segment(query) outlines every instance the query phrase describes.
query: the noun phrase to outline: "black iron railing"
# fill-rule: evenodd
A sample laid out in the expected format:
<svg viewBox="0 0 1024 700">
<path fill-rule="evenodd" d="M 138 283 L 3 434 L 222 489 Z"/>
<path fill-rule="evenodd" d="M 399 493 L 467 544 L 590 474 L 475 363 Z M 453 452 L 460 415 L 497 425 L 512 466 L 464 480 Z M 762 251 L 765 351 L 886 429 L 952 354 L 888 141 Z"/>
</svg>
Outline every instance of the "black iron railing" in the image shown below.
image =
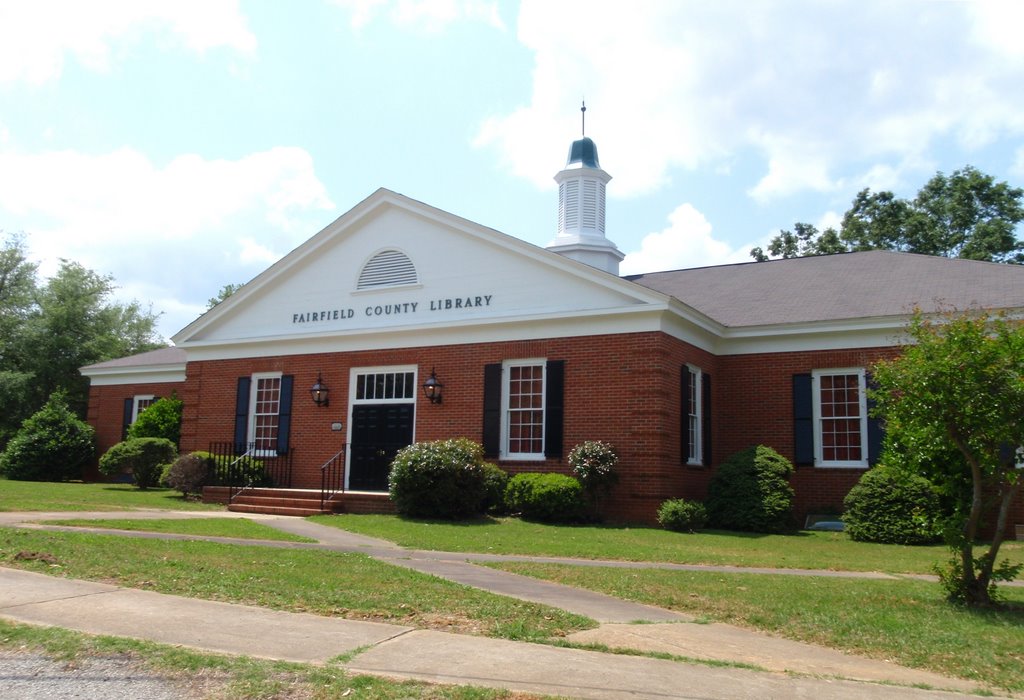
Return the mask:
<svg viewBox="0 0 1024 700">
<path fill-rule="evenodd" d="M 320 507 L 324 511 L 326 503 L 337 493 L 344 493 L 345 461 L 346 450 L 344 446 L 339 452 L 321 466 L 321 494 Z"/>
<path fill-rule="evenodd" d="M 238 444 L 231 442 L 210 443 L 209 450 L 213 458 L 214 470 L 212 481 L 214 485 L 229 486 L 229 501 L 234 499 L 240 492 L 248 488 L 261 487 L 271 487 L 290 488 L 291 484 L 293 449 L 283 454 L 272 451 L 258 449 L 256 443 Z"/>
</svg>

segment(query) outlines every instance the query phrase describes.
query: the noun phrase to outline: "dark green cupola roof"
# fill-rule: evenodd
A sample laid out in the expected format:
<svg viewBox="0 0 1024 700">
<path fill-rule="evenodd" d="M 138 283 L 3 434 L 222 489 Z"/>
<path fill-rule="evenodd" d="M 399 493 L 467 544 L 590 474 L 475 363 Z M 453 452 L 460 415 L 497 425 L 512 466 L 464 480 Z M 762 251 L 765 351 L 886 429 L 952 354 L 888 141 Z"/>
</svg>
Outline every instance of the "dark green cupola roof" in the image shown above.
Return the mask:
<svg viewBox="0 0 1024 700">
<path fill-rule="evenodd" d="M 600 167 L 596 145 L 593 140 L 588 137 L 584 137 L 573 142 L 570 148 L 569 154 L 566 165 L 566 169 L 577 167 L 600 169 Z"/>
</svg>

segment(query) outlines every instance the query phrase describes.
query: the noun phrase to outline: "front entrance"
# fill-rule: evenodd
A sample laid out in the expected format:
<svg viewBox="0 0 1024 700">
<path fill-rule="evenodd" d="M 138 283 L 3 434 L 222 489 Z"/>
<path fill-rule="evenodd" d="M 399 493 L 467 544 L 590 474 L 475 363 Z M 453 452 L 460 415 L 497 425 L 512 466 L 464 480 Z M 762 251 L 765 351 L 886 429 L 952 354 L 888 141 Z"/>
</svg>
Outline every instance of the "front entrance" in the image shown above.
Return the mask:
<svg viewBox="0 0 1024 700">
<path fill-rule="evenodd" d="M 416 367 L 352 368 L 352 393 L 350 397 L 351 411 L 349 444 L 348 489 L 359 491 L 387 491 L 391 461 L 399 450 L 414 442 Z"/>
<path fill-rule="evenodd" d="M 353 406 L 351 426 L 349 489 L 365 491 L 387 491 L 391 461 L 399 450 L 411 444 L 413 439 L 414 404 L 363 404 Z"/>
</svg>

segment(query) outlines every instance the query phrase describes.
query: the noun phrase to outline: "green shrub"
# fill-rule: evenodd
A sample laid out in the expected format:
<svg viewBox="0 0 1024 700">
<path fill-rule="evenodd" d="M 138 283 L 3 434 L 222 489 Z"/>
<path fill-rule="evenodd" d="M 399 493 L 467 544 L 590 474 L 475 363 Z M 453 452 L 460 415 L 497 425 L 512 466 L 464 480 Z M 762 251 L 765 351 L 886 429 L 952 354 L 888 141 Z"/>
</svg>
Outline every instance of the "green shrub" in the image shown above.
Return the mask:
<svg viewBox="0 0 1024 700">
<path fill-rule="evenodd" d="M 619 458 L 614 448 L 610 444 L 600 441 L 586 441 L 575 446 L 569 454 L 568 459 L 574 475 L 580 482 L 584 491 L 596 510 L 600 496 L 606 495 L 619 479 L 615 469 Z"/>
<path fill-rule="evenodd" d="M 662 527 L 668 530 L 683 532 L 695 532 L 701 530 L 707 523 L 707 511 L 704 505 L 700 502 L 683 499 L 671 499 L 662 503 L 657 512 L 657 520 Z"/>
<path fill-rule="evenodd" d="M 929 481 L 920 476 L 894 467 L 881 465 L 864 473 L 844 500 L 845 511 L 843 517 L 846 532 L 855 541 L 910 545 L 929 544 L 938 541 L 941 536 L 940 522 L 943 516 L 939 496 Z"/>
<path fill-rule="evenodd" d="M 792 508 L 794 493 L 788 481 L 793 472 L 793 464 L 770 447 L 760 445 L 737 452 L 720 465 L 711 478 L 706 505 L 710 526 L 718 528 L 752 532 L 777 533 L 793 529 Z"/>
<path fill-rule="evenodd" d="M 485 496 L 485 475 L 482 446 L 466 438 L 419 443 L 403 448 L 393 460 L 389 477 L 390 496 L 400 514 L 413 517 L 456 519 L 469 517 L 480 513 Z"/>
<path fill-rule="evenodd" d="M 193 452 L 186 455 L 181 455 L 172 463 L 165 468 L 161 480 L 162 484 L 180 491 L 185 498 L 194 493 L 198 493 L 207 482 L 209 478 L 213 460 L 205 453 Z"/>
<path fill-rule="evenodd" d="M 156 401 L 142 411 L 128 429 L 127 438 L 164 438 L 169 440 L 177 446 L 180 441 L 180 436 L 183 406 L 183 402 L 175 397 L 165 397 Z"/>
<path fill-rule="evenodd" d="M 136 486 L 143 490 L 157 485 L 165 465 L 174 461 L 177 456 L 177 448 L 171 441 L 164 438 L 134 438 L 118 443 L 111 447 L 99 460 L 99 471 L 112 478 L 124 473 L 130 473 Z"/>
<path fill-rule="evenodd" d="M 250 456 L 218 455 L 203 451 L 194 452 L 202 458 L 208 459 L 211 470 L 206 485 L 227 486 L 226 485 L 264 487 L 273 486 L 273 480 L 266 470 L 264 463 L 260 460 Z"/>
<path fill-rule="evenodd" d="M 509 481 L 505 495 L 505 501 L 510 511 L 519 514 L 522 518 L 549 522 L 575 522 L 583 519 L 585 510 L 582 485 L 576 478 L 556 473 L 523 473 L 513 476 Z"/>
<path fill-rule="evenodd" d="M 509 474 L 494 464 L 484 462 L 482 466 L 484 473 L 485 496 L 481 508 L 482 512 L 494 514 L 507 514 L 507 507 L 505 503 L 505 491 L 510 478 Z"/>
<path fill-rule="evenodd" d="M 94 430 L 71 412 L 62 395 L 54 394 L 40 410 L 23 422 L 21 427 L 0 455 L 0 473 L 13 480 L 42 481 L 62 481 L 81 478 L 83 469 L 93 458 L 95 453 Z"/>
</svg>

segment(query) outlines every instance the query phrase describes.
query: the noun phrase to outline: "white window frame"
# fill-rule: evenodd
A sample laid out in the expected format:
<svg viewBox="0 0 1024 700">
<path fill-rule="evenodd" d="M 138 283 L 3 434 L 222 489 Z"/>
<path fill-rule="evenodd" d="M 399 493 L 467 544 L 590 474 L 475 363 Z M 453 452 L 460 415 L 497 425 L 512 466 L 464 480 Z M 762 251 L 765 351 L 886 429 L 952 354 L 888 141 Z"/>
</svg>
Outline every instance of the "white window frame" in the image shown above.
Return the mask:
<svg viewBox="0 0 1024 700">
<path fill-rule="evenodd" d="M 275 415 L 279 416 L 281 407 L 280 400 L 281 383 L 283 376 L 283 372 L 265 372 L 251 374 L 247 441 L 247 445 L 254 445 L 252 455 L 258 457 L 277 456 L 276 444 L 280 429 L 279 421 L 275 432 L 274 445 L 270 448 L 260 448 L 256 446 L 257 399 L 261 380 L 278 379 L 278 409 Z M 259 414 L 263 416 L 272 414 Z"/>
<path fill-rule="evenodd" d="M 691 432 L 688 440 L 689 452 L 687 456 L 687 465 L 703 465 L 703 424 L 702 405 L 703 401 L 702 380 L 702 370 L 694 365 L 686 364 L 687 369 L 690 374 L 690 380 L 688 384 L 690 388 L 690 396 L 685 397 L 687 409 L 687 429 Z"/>
<path fill-rule="evenodd" d="M 852 368 L 831 368 L 812 371 L 812 397 L 814 436 L 814 462 L 816 467 L 829 468 L 868 468 L 868 423 L 866 389 L 866 373 L 862 366 Z M 825 376 L 854 375 L 858 376 L 859 420 L 861 460 L 825 460 L 822 433 L 823 418 L 821 407 L 821 378 Z"/>
<path fill-rule="evenodd" d="M 156 395 L 150 394 L 138 395 L 133 396 L 133 404 L 131 421 L 132 425 L 138 418 L 141 413 L 153 403 Z M 141 406 L 145 402 L 147 402 L 145 406 Z"/>
<path fill-rule="evenodd" d="M 401 404 L 416 403 L 419 396 L 418 369 L 417 365 L 401 365 L 397 366 L 354 367 L 350 369 L 349 394 L 349 402 L 350 406 L 357 404 L 386 404 L 390 403 Z M 358 378 L 365 375 L 390 374 L 396 375 L 412 373 L 411 391 L 408 396 L 392 398 L 376 397 L 359 399 L 357 390 L 358 386 Z"/>
<path fill-rule="evenodd" d="M 499 458 L 505 460 L 530 461 L 541 461 L 546 459 L 545 453 L 546 439 L 545 429 L 546 425 L 547 360 L 543 358 L 532 358 L 530 359 L 506 360 L 502 362 L 501 423 L 501 446 Z M 520 410 L 510 408 L 512 369 L 518 367 L 541 367 L 541 418 L 540 422 L 541 430 L 541 444 L 539 452 L 512 452 L 510 448 L 511 440 L 511 414 L 513 410 Z"/>
</svg>

